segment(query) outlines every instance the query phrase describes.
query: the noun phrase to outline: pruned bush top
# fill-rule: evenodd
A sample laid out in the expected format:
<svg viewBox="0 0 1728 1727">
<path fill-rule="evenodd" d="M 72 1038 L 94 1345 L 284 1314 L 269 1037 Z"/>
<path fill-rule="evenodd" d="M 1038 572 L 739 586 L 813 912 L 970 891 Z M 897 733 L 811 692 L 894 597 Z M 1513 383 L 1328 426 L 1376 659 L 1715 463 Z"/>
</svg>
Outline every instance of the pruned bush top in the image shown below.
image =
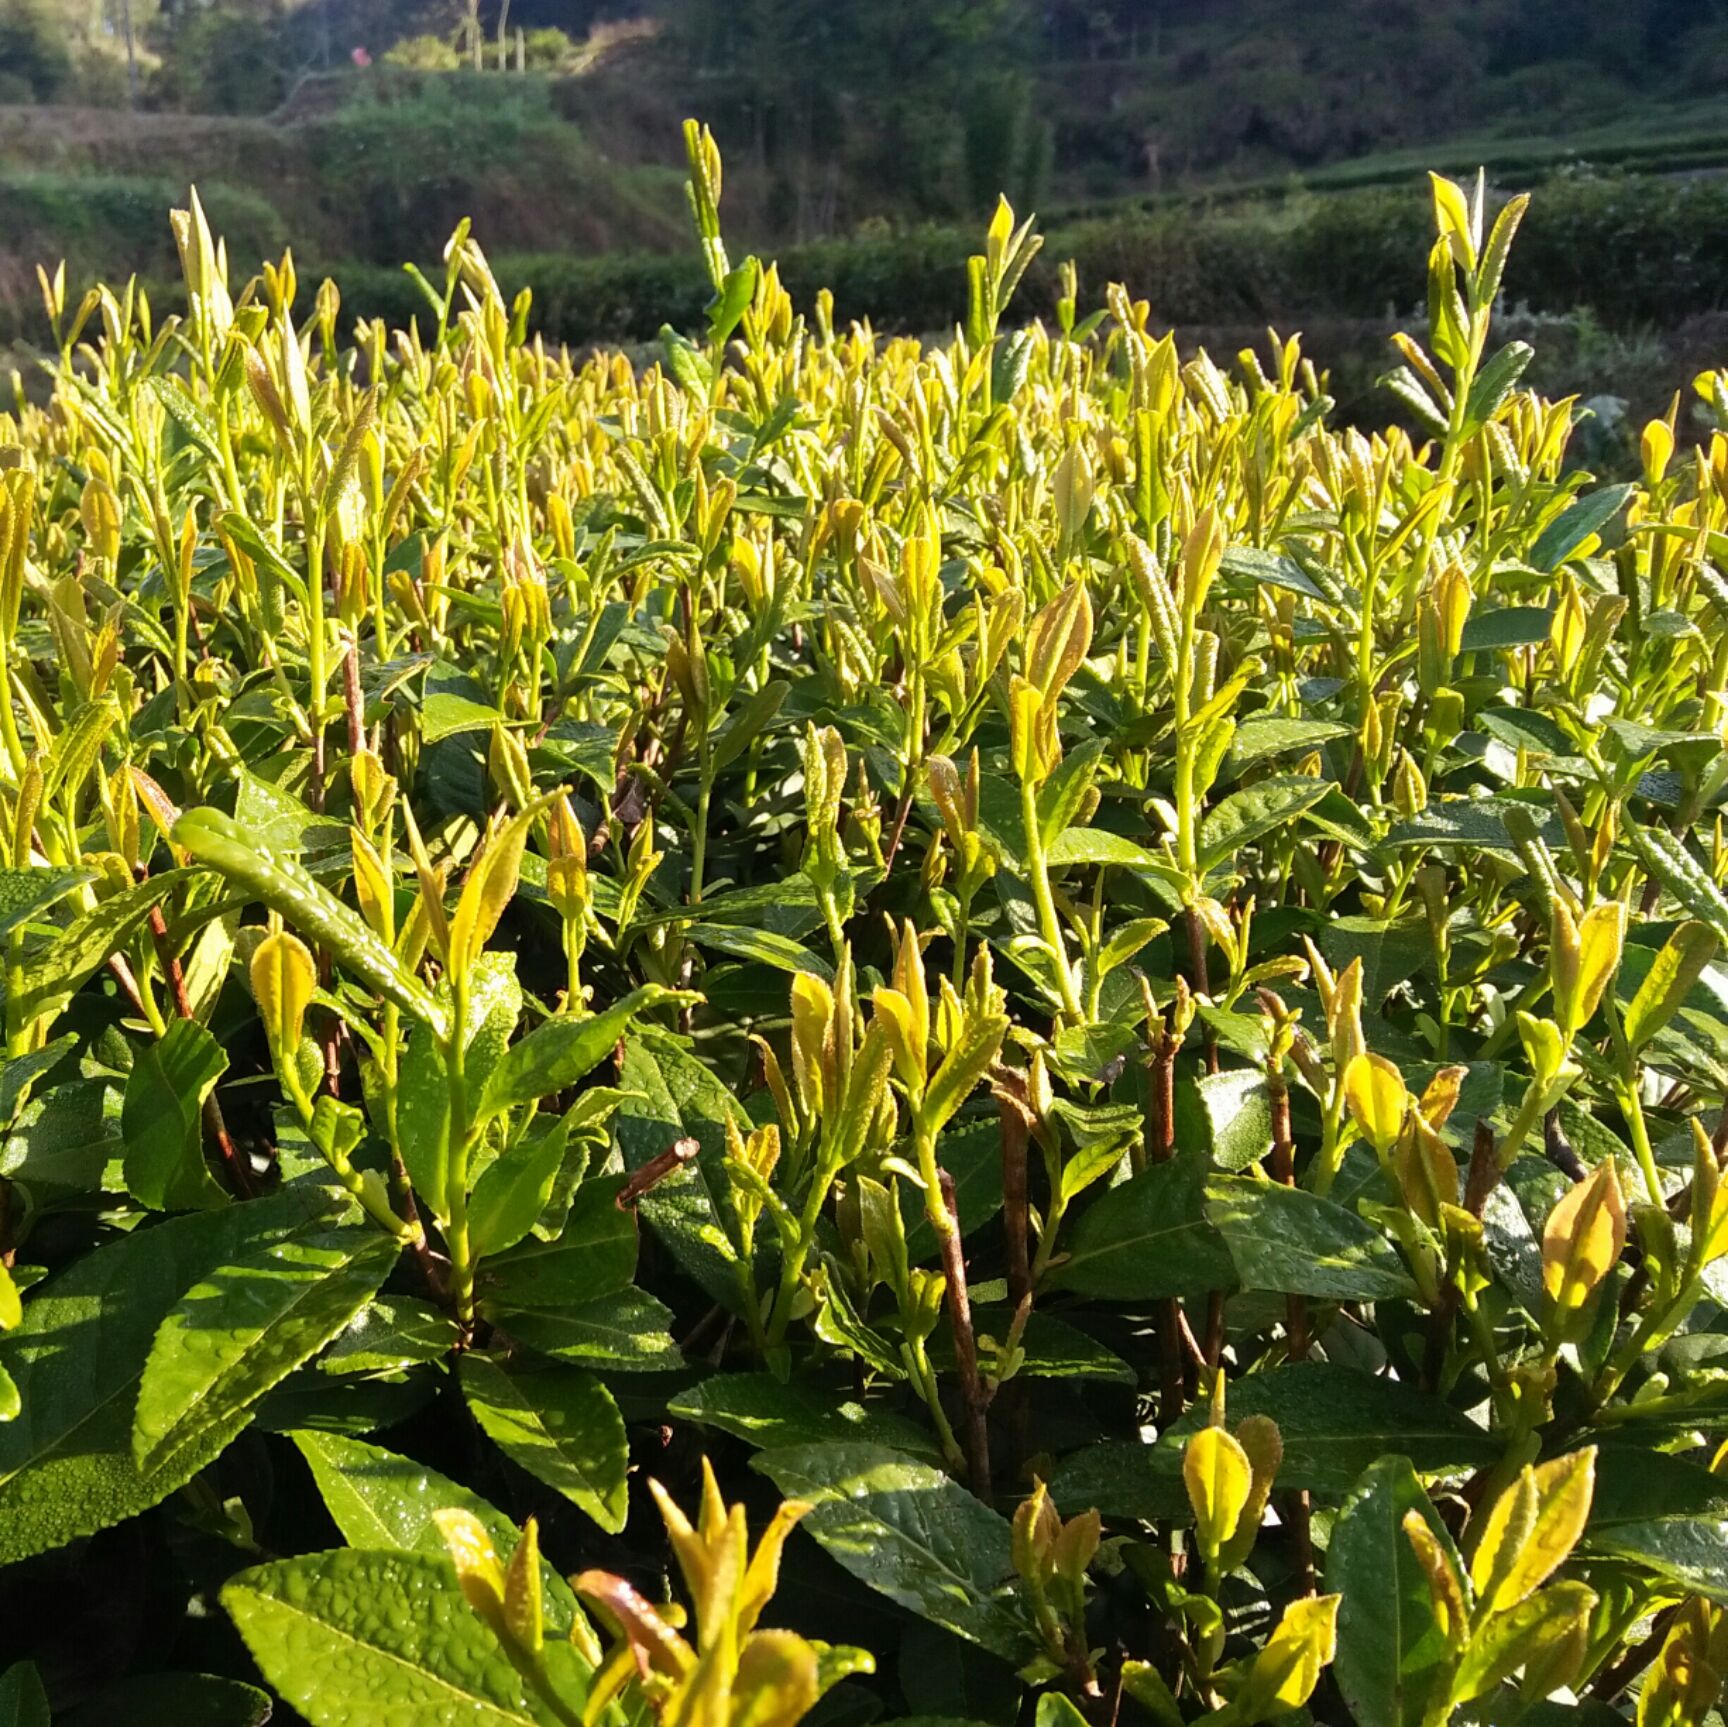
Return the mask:
<svg viewBox="0 0 1728 1727">
<path fill-rule="evenodd" d="M 0 420 L 0 940 L 0 1578 L 8 1648 L 0 1723 L 308 1720 L 316 1727 L 1160 1723 L 1704 1723 L 1728 1671 L 1728 1042 L 1727 375 L 1644 430 L 1639 476 L 1593 476 L 1567 459 L 1576 410 L 1519 390 L 1529 350 L 1492 342 L 1492 311 L 1522 205 L 1436 181 L 1426 332 L 1397 337 L 1388 383 L 1424 434 L 1343 430 L 1297 341 L 1184 363 L 1132 290 L 1059 272 L 1054 309 L 1013 302 L 1039 241 L 1002 206 L 969 270 L 966 323 L 938 344 L 882 340 L 725 249 L 718 152 L 693 125 L 690 193 L 711 302 L 646 365 L 545 349 L 464 228 L 411 326 L 346 329 L 333 291 L 300 292 L 288 257 L 242 287 L 197 204 L 176 215 L 188 314 L 159 324 L 141 294 L 44 283 L 60 346 L 49 401 Z"/>
</svg>

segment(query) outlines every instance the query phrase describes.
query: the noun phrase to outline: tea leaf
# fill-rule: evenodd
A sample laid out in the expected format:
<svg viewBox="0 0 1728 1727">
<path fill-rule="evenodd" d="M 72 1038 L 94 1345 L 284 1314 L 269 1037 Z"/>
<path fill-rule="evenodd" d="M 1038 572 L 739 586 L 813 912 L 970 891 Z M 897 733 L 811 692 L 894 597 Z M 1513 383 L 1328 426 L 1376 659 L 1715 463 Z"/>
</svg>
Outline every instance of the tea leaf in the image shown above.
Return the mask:
<svg viewBox="0 0 1728 1727">
<path fill-rule="evenodd" d="M 1328 1595 L 1301 1599 L 1288 1605 L 1269 1639 L 1255 1656 L 1237 1704 L 1249 1720 L 1261 1720 L 1303 1705 L 1312 1694 L 1322 1670 L 1335 1654 L 1339 1596 Z"/>
<path fill-rule="evenodd" d="M 156 1331 L 189 1288 L 254 1241 L 271 1239 L 308 1222 L 330 1203 L 324 1193 L 302 1190 L 149 1226 L 94 1251 L 31 1297 L 18 1330 L 0 1335 L 0 1367 L 12 1378 L 31 1419 L 0 1424 L 0 1563 L 9 1563 L 103 1528 L 162 1501 L 219 1453 L 249 1418 L 243 1407 L 199 1428 L 152 1473 L 140 1471 L 132 1454 L 133 1406 Z"/>
<path fill-rule="evenodd" d="M 491 1259 L 487 1267 L 488 1286 L 501 1306 L 536 1310 L 575 1306 L 620 1292 L 630 1285 L 637 1261 L 637 1231 L 635 1215 L 614 1203 L 624 1178 L 606 1177 L 586 1179 L 578 1189 L 559 1235 L 551 1240 L 527 1241 Z"/>
<path fill-rule="evenodd" d="M 1009 1525 L 943 1473 L 878 1446 L 850 1443 L 766 1451 L 752 1461 L 783 1493 L 814 1505 L 802 1525 L 846 1570 L 910 1611 L 1013 1662 L 1029 1649 L 1030 1623 L 1013 1584 Z"/>
<path fill-rule="evenodd" d="M 1215 1566 L 1217 1554 L 1232 1538 L 1250 1493 L 1251 1471 L 1248 1458 L 1239 1442 L 1221 1427 L 1203 1427 L 1191 1436 L 1183 1450 L 1183 1474 L 1196 1525 L 1197 1538 L 1210 1566 Z"/>
<path fill-rule="evenodd" d="M 159 1041 L 141 1048 L 127 1082 L 122 1117 L 127 1188 L 139 1202 L 155 1210 L 208 1209 L 226 1204 L 226 1196 L 211 1175 L 203 1154 L 202 1106 L 228 1065 L 228 1056 L 212 1035 L 194 1021 L 176 1019 Z"/>
<path fill-rule="evenodd" d="M 832 1398 L 825 1389 L 796 1381 L 784 1385 L 768 1373 L 717 1372 L 671 1400 L 669 1414 L 726 1432 L 760 1449 L 777 1450 L 831 1443 L 864 1443 L 932 1464 L 940 1463 L 940 1451 L 933 1439 L 912 1421 L 887 1410 Z"/>
<path fill-rule="evenodd" d="M 1653 879 L 1661 883 L 1687 911 L 1713 931 L 1719 940 L 1728 942 L 1728 902 L 1709 875 L 1701 869 L 1679 841 L 1665 831 L 1634 825 L 1629 836 Z"/>
<path fill-rule="evenodd" d="M 308 1464 L 323 1502 L 350 1547 L 443 1557 L 446 1544 L 432 1517 L 436 1509 L 459 1508 L 480 1519 L 501 1559 L 509 1560 L 521 1535 L 508 1518 L 458 1484 L 412 1460 L 363 1441 L 332 1433 L 299 1432 L 289 1435 Z M 553 1630 L 566 1630 L 575 1612 L 574 1598 L 556 1570 L 543 1562 L 541 1567 L 546 1611 Z"/>
<path fill-rule="evenodd" d="M 405 1012 L 442 1033 L 445 1015 L 422 985 L 410 975 L 364 923 L 297 864 L 255 848 L 243 830 L 221 812 L 207 808 L 187 811 L 174 825 L 173 840 L 195 858 L 219 871 L 250 895 L 264 902 L 309 938 L 328 947 L 340 962 L 371 988 Z"/>
<path fill-rule="evenodd" d="M 1375 1229 L 1343 1207 L 1306 1191 L 1247 1179 L 1216 1178 L 1206 1186 L 1206 1218 L 1225 1240 L 1240 1287 L 1343 1300 L 1391 1300 L 1412 1295 L 1415 1287 L 1396 1254 Z"/>
<path fill-rule="evenodd" d="M 1482 1536 L 1471 1563 L 1471 1579 L 1476 1593 L 1479 1614 L 1486 1618 L 1517 1605 L 1543 1583 L 1568 1557 L 1584 1529 L 1592 1498 L 1596 1450 L 1588 1447 L 1532 1467 L 1527 1465 L 1487 1512 Z"/>
<path fill-rule="evenodd" d="M 1367 1469 L 1385 1455 L 1403 1455 L 1422 1473 L 1464 1474 L 1497 1456 L 1491 1436 L 1438 1398 L 1396 1380 L 1328 1363 L 1288 1363 L 1231 1381 L 1228 1403 L 1233 1420 L 1263 1414 L 1276 1423 L 1284 1445 L 1278 1480 L 1280 1489 L 1342 1495 L 1351 1491 Z M 1171 1429 L 1172 1444 L 1203 1423 L 1201 1414 L 1192 1411 Z"/>
<path fill-rule="evenodd" d="M 24 869 L 0 869 L 0 936 L 6 935 L 36 919 L 80 885 L 92 879 L 90 871 L 51 868 L 38 866 Z M 23 1670 L 15 1667 L 9 1673 Z"/>
<path fill-rule="evenodd" d="M 405 1719 L 482 1727 L 537 1727 L 537 1717 L 525 1700 L 522 1680 L 497 1642 L 466 1602 L 443 1556 L 342 1550 L 259 1566 L 239 1574 L 223 1589 L 223 1602 L 266 1678 L 289 1703 L 318 1727 L 391 1727 Z"/>
<path fill-rule="evenodd" d="M 21 1660 L 0 1673 L 0 1727 L 52 1727 L 47 1697 L 35 1664 Z"/>
<path fill-rule="evenodd" d="M 1631 484 L 1603 488 L 1573 502 L 1543 532 L 1529 549 L 1527 560 L 1531 566 L 1544 572 L 1551 572 L 1573 555 L 1586 541 L 1600 534 L 1635 494 L 1637 488 Z"/>
<path fill-rule="evenodd" d="M 1612 1157 L 1599 1164 L 1589 1179 L 1572 1186 L 1550 1213 L 1543 1232 L 1543 1288 L 1563 1327 L 1579 1313 L 1601 1285 L 1626 1244 L 1626 1206 Z"/>
<path fill-rule="evenodd" d="M 1326 1560 L 1326 1585 L 1340 1596 L 1335 1678 L 1358 1727 L 1419 1727 L 1445 1697 L 1450 1677 L 1448 1650 L 1438 1631 L 1428 1579 L 1405 1533 L 1406 1518 L 1416 1515 L 1437 1541 L 1450 1546 L 1450 1538 L 1406 1458 L 1393 1456 L 1373 1464 L 1346 1500 L 1337 1518 Z"/>
<path fill-rule="evenodd" d="M 1351 1113 L 1359 1129 L 1379 1153 L 1384 1154 L 1398 1137 L 1407 1105 L 1407 1094 L 1402 1076 L 1394 1065 L 1383 1057 L 1363 1052 L 1352 1058 L 1344 1076 L 1345 1090 Z"/>
<path fill-rule="evenodd" d="M 698 1158 L 658 1183 L 638 1204 L 639 1214 L 710 1297 L 737 1312 L 745 1302 L 737 1255 L 722 1218 L 726 1210 L 725 1181 L 718 1168 L 725 1155 L 724 1121 L 741 1114 L 734 1096 L 696 1060 L 668 1039 L 631 1040 L 618 1078 L 630 1096 L 618 1113 L 616 1132 L 628 1167 L 635 1169 L 686 1136 L 696 1138 L 702 1150 Z"/>
<path fill-rule="evenodd" d="M 1215 868 L 1252 842 L 1287 823 L 1322 800 L 1332 788 L 1330 782 L 1298 776 L 1272 777 L 1231 794 L 1208 813 L 1200 830 L 1200 863 L 1203 870 Z"/>
<path fill-rule="evenodd" d="M 9 1022 L 22 1025 L 58 1014 L 99 967 L 131 938 L 152 911 L 184 876 L 182 872 L 168 871 L 123 890 L 76 917 L 51 943 L 26 961 L 17 987 L 6 998 Z"/>
<path fill-rule="evenodd" d="M 571 1368 L 525 1369 L 499 1358 L 471 1352 L 461 1359 L 460 1376 L 465 1399 L 481 1429 L 516 1463 L 559 1492 L 610 1532 L 622 1529 L 626 1513 L 627 1441 L 623 1422 L 612 1396 L 600 1382 Z"/>
<path fill-rule="evenodd" d="M 1640 1050 L 1670 1021 L 1719 949 L 1719 937 L 1707 924 L 1688 920 L 1672 932 L 1646 973 L 1623 1017 L 1623 1033 L 1633 1050 Z"/>
<path fill-rule="evenodd" d="M 1206 1214 L 1205 1159 L 1189 1152 L 1152 1167 L 1096 1199 L 1076 1224 L 1065 1260 L 1053 1272 L 1054 1283 L 1082 1294 L 1113 1300 L 1151 1299 L 1234 1286 L 1236 1269 L 1224 1240 Z"/>
<path fill-rule="evenodd" d="M 611 1055 L 637 1017 L 661 1003 L 683 999 L 676 993 L 651 984 L 633 991 L 602 1013 L 575 1019 L 563 1015 L 548 1020 L 510 1047 L 491 1071 L 478 1112 L 481 1118 L 563 1091 L 576 1084 Z"/>
<path fill-rule="evenodd" d="M 677 1370 L 685 1363 L 668 1330 L 673 1315 L 663 1304 L 641 1290 L 632 1289 L 567 1307 L 516 1307 L 507 1295 L 483 1304 L 483 1311 L 516 1338 L 551 1358 L 581 1366 L 625 1371 L 656 1372 Z"/>
<path fill-rule="evenodd" d="M 251 1237 L 240 1252 L 224 1259 L 189 1288 L 159 1326 L 141 1377 L 131 1445 L 141 1473 L 150 1473 L 213 1430 L 220 1430 L 341 1331 L 383 1283 L 400 1251 L 398 1243 L 361 1224 L 319 1221 Z"/>
</svg>

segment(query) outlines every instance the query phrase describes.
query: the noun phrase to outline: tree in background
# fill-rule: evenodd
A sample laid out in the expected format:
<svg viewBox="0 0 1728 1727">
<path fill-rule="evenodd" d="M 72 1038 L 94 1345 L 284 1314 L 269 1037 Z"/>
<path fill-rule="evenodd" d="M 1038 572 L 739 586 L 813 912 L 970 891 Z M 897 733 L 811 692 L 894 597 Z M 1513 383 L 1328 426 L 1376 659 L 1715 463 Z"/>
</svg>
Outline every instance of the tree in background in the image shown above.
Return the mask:
<svg viewBox="0 0 1728 1727">
<path fill-rule="evenodd" d="M 64 91 L 72 76 L 72 61 L 61 21 L 44 0 L 6 0 L 0 7 L 0 101 L 53 101 Z"/>
<path fill-rule="evenodd" d="M 821 235 L 883 210 L 926 217 L 952 215 L 983 204 L 982 184 L 1027 198 L 1043 156 L 1028 77 L 1040 37 L 1032 0 L 873 0 L 868 6 L 820 0 L 689 0 L 673 14 L 674 32 L 692 63 L 694 89 L 750 140 L 758 166 L 775 179 L 779 218 L 794 234 Z M 839 208 L 842 183 L 868 195 L 871 206 Z"/>
<path fill-rule="evenodd" d="M 162 66 L 158 76 L 158 100 L 183 111 L 230 114 L 264 114 L 276 109 L 288 91 L 289 69 L 279 7 L 270 0 L 219 0 L 218 5 L 179 5 L 160 22 Z"/>
</svg>

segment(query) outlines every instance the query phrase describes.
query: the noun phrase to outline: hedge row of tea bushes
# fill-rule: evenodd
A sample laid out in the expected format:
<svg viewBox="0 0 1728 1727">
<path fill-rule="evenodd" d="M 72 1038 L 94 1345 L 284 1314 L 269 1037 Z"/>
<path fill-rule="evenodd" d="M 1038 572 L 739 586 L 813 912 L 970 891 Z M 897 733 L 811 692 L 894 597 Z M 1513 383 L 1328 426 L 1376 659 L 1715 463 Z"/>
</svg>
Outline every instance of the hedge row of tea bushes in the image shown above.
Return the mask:
<svg viewBox="0 0 1728 1727">
<path fill-rule="evenodd" d="M 552 354 L 461 231 L 416 325 L 346 327 L 285 260 L 238 287 L 199 207 L 175 214 L 188 311 L 158 322 L 134 294 L 50 295 L 62 354 L 51 402 L 0 421 L 0 1586 L 6 1604 L 0 1721 L 311 1722 L 316 1727 L 715 1727 L 1494 1722 L 1698 1727 L 1728 1674 L 1728 852 L 1720 810 L 1728 782 L 1728 373 L 1698 380 L 1708 444 L 1648 425 L 1639 482 L 1605 486 L 1567 457 L 1573 412 L 1519 389 L 1529 352 L 1490 329 L 1522 204 L 1434 182 L 1427 330 L 1398 337 L 1394 389 L 1430 434 L 1335 432 L 1297 344 L 1184 364 L 1128 289 L 1085 300 L 1060 266 L 1055 323 L 1008 324 L 1039 247 L 1004 205 L 964 270 L 964 321 L 941 347 L 839 327 L 722 239 L 718 153 L 690 127 L 691 196 L 711 298 L 650 364 Z"/>
<path fill-rule="evenodd" d="M 1150 300 L 1160 328 L 1168 324 L 1293 323 L 1318 317 L 1375 317 L 1420 303 L 1422 278 L 1415 264 L 1427 246 L 1420 200 L 1404 188 L 1294 195 L 1289 201 L 1170 209 L 1062 226 L 1030 268 L 1017 316 L 1049 316 L 1058 292 L 1056 260 L 1072 260 L 1095 293 L 1112 281 L 1125 281 Z M 1554 180 L 1531 209 L 1504 283 L 1508 300 L 1551 313 L 1587 308 L 1609 328 L 1667 327 L 1728 302 L 1728 181 L 1626 175 Z M 944 330 L 965 316 L 968 235 L 939 227 L 886 238 L 790 248 L 780 259 L 783 281 L 801 307 L 829 288 L 841 319 L 869 319 L 878 329 L 922 333 Z M 589 258 L 521 256 L 500 261 L 499 276 L 508 293 L 527 286 L 534 293 L 534 323 L 549 339 L 578 345 L 651 340 L 663 322 L 688 332 L 701 328 L 707 284 L 682 258 L 619 255 Z M 425 312 L 425 300 L 397 272 L 343 266 L 335 274 L 356 313 L 401 322 Z"/>
<path fill-rule="evenodd" d="M 1063 223 L 1032 266 L 1014 316 L 1049 316 L 1058 293 L 1055 260 L 1073 260 L 1084 283 L 1130 282 L 1150 298 L 1159 327 L 1374 318 L 1419 302 L 1422 278 L 1414 263 L 1426 245 L 1420 201 L 1404 188 L 1375 187 L 1233 203 L 1184 205 Z M 1611 329 L 1671 328 L 1691 316 L 1723 308 L 1728 257 L 1728 184 L 1719 179 L 1627 175 L 1552 179 L 1532 209 L 1505 283 L 1509 300 L 1542 312 L 1586 310 Z M 509 254 L 494 262 L 506 298 L 527 287 L 533 294 L 532 328 L 549 340 L 578 346 L 650 341 L 666 322 L 687 333 L 701 329 L 710 286 L 685 255 L 617 252 Z M 946 329 L 966 314 L 966 261 L 974 242 L 961 230 L 930 226 L 896 236 L 795 246 L 780 256 L 782 279 L 801 307 L 828 288 L 841 321 L 869 319 L 877 329 L 926 334 Z M 150 260 L 162 249 L 139 234 L 164 195 L 153 181 L 109 180 L 96 183 L 29 175 L 0 185 L 0 209 L 28 231 L 76 235 L 76 251 Z M 426 294 L 400 270 L 349 259 L 330 267 L 350 317 L 404 324 L 429 312 Z M 220 193 L 234 256 L 250 258 L 282 224 L 257 198 Z M 0 340 L 38 342 L 44 333 L 41 304 L 23 291 L 0 305 Z M 184 309 L 184 286 L 152 278 L 150 296 L 160 311 Z"/>
</svg>

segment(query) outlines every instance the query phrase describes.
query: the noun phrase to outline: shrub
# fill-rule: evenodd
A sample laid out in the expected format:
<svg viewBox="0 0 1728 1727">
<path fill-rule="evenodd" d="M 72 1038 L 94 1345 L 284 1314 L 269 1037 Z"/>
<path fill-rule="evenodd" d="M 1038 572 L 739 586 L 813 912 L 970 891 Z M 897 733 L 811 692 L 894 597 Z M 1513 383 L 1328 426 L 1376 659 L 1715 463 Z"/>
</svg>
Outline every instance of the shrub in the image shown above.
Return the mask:
<svg viewBox="0 0 1728 1727">
<path fill-rule="evenodd" d="M 454 46 L 445 37 L 429 34 L 422 34 L 401 38 L 382 55 L 383 64 L 391 67 L 420 72 L 455 72 L 461 67 L 461 60 Z"/>
<path fill-rule="evenodd" d="M 1186 366 L 1120 285 L 1085 317 L 1072 270 L 1056 272 L 1054 323 L 1006 324 L 1039 245 L 1003 204 L 966 269 L 959 331 L 933 349 L 797 311 L 777 271 L 727 252 L 713 139 L 690 127 L 691 192 L 709 297 L 649 362 L 550 355 L 461 228 L 410 332 L 365 323 L 345 348 L 334 293 L 302 294 L 286 257 L 236 296 L 199 205 L 173 217 L 187 310 L 170 332 L 127 295 L 44 286 L 59 352 L 53 398 L 0 428 L 0 940 L 0 1544 L 9 1644 L 44 1654 L 0 1674 L 10 1719 L 86 1718 L 262 1721 L 276 1698 L 314 1726 L 923 1723 L 1704 1723 L 1724 1675 L 1728 1023 L 1722 584 L 1728 373 L 1699 379 L 1709 445 L 1683 455 L 1669 420 L 1642 428 L 1639 480 L 1604 486 L 1570 458 L 1571 412 L 1519 388 L 1529 349 L 1492 342 L 1492 306 L 1519 218 L 1436 181 L 1426 335 L 1401 334 L 1394 392 L 1431 434 L 1335 432 L 1299 343 Z M 100 1663 L 88 1652 L 144 1596 L 159 1633 Z"/>
<path fill-rule="evenodd" d="M 527 69 L 538 72 L 556 73 L 567 70 L 578 52 L 577 46 L 566 32 L 554 27 L 542 27 L 526 31 L 523 38 L 524 53 Z"/>
<path fill-rule="evenodd" d="M 0 9 L 0 76 L 17 94 L 7 99 L 51 101 L 61 94 L 72 76 L 71 55 L 63 33 L 43 0 L 8 0 Z"/>
<path fill-rule="evenodd" d="M 1321 317 L 1379 318 L 1414 308 L 1422 297 L 1420 210 L 1406 194 L 1378 188 L 1213 209 L 1182 208 L 1084 221 L 1060 227 L 1028 271 L 1022 305 L 1047 316 L 1058 292 L 1055 259 L 1074 261 L 1084 282 L 1130 281 L 1147 296 L 1159 325 L 1266 321 L 1286 326 Z M 1556 182 L 1537 203 L 1504 282 L 1507 300 L 1536 312 L 1569 313 L 1585 307 L 1610 329 L 1666 328 L 1723 305 L 1728 258 L 1716 256 L 1728 231 L 1728 187 L 1714 180 L 1674 183 L 1631 175 Z M 789 247 L 780 257 L 781 277 L 801 304 L 828 287 L 843 318 L 868 319 L 884 330 L 927 334 L 948 328 L 965 316 L 967 239 L 957 229 L 929 226 L 902 233 Z M 500 259 L 508 283 L 533 289 L 535 326 L 555 340 L 584 344 L 651 339 L 663 323 L 694 331 L 705 292 L 700 274 L 679 256 L 615 254 L 589 257 L 523 254 Z"/>
<path fill-rule="evenodd" d="M 229 114 L 262 114 L 277 108 L 287 91 L 287 71 L 277 36 L 266 21 L 249 13 L 228 11 L 219 7 L 194 12 L 175 32 L 172 52 L 164 61 L 163 76 L 175 103 L 188 111 Z"/>
</svg>

